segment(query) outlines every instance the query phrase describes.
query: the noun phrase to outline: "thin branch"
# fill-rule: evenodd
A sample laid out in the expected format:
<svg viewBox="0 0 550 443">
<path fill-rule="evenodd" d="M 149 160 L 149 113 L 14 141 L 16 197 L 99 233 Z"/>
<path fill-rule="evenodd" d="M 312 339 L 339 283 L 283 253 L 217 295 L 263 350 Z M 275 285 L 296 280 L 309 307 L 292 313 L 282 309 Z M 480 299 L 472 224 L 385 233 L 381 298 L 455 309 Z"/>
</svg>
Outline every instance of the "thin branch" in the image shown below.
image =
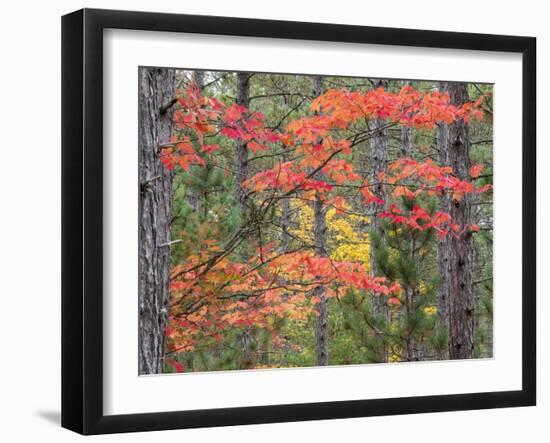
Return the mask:
<svg viewBox="0 0 550 443">
<path fill-rule="evenodd" d="M 170 246 L 174 244 L 177 244 L 183 242 L 183 239 L 178 239 L 171 241 L 157 245 L 157 248 L 165 247 Z"/>
</svg>

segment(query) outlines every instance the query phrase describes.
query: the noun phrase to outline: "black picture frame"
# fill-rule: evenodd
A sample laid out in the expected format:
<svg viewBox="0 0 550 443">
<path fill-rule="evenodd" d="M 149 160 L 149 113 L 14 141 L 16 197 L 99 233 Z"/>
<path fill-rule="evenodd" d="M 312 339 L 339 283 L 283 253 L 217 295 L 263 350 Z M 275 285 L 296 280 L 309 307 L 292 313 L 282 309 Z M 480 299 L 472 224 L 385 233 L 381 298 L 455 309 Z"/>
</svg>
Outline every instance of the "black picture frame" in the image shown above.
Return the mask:
<svg viewBox="0 0 550 443">
<path fill-rule="evenodd" d="M 340 418 L 525 406 L 536 405 L 536 93 L 536 38 L 524 37 L 323 24 L 220 17 L 83 9 L 64 16 L 62 20 L 62 426 L 83 434 L 95 434 Z M 522 54 L 523 73 L 522 166 L 523 201 L 522 216 L 522 389 L 516 391 L 476 393 L 298 404 L 276 405 L 122 415 L 103 415 L 103 285 L 103 111 L 103 30 L 108 28 L 309 40 L 505 52 Z"/>
</svg>

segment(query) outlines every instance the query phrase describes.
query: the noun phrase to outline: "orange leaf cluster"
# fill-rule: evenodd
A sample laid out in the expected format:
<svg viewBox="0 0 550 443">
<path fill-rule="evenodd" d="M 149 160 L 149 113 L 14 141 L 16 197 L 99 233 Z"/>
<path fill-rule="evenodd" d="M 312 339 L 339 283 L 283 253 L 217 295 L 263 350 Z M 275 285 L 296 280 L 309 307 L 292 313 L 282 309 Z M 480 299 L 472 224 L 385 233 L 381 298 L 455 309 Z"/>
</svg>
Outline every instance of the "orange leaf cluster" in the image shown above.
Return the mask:
<svg viewBox="0 0 550 443">
<path fill-rule="evenodd" d="M 271 330 L 272 320 L 276 316 L 300 320 L 306 320 L 317 300 L 310 290 L 321 284 L 327 288 L 327 296 L 332 297 L 348 289 L 357 289 L 369 291 L 379 295 L 401 294 L 401 286 L 397 283 L 388 282 L 383 277 L 371 277 L 362 263 L 334 261 L 327 257 L 318 257 L 307 251 L 293 252 L 279 255 L 266 249 L 247 263 L 236 263 L 224 258 L 205 273 L 204 256 L 192 256 L 184 265 L 174 268 L 172 275 L 177 276 L 171 283 L 172 304 L 170 320 L 169 337 L 170 349 L 193 350 L 198 341 L 207 339 L 220 340 L 223 336 L 218 332 L 235 328 L 246 328 L 254 326 Z M 182 272 L 182 266 L 187 266 L 188 272 Z M 211 252 L 217 252 L 216 247 Z"/>
<path fill-rule="evenodd" d="M 310 110 L 329 114 L 324 116 L 325 120 L 330 120 L 332 127 L 345 127 L 360 119 L 371 119 L 378 118 L 416 128 L 433 128 L 436 124 L 441 122 L 450 123 L 461 118 L 468 122 L 473 118 L 481 119 L 483 114 L 480 108 L 483 98 L 475 102 L 457 106 L 450 104 L 448 94 L 435 91 L 423 93 L 409 86 L 405 86 L 397 93 L 391 93 L 381 87 L 365 93 L 332 89 L 314 100 Z M 326 121 L 325 126 L 330 125 Z"/>
<path fill-rule="evenodd" d="M 388 173 L 379 173 L 379 180 L 389 185 L 395 186 L 392 193 L 393 197 L 405 196 L 411 199 L 420 193 L 425 192 L 429 195 L 440 195 L 446 192 L 452 192 L 453 200 L 460 201 L 465 194 L 476 193 L 482 193 L 490 189 L 490 186 L 476 188 L 472 182 L 460 179 L 455 176 L 451 167 L 445 166 L 439 166 L 430 159 L 420 162 L 410 158 L 403 157 L 389 164 Z M 474 173 L 480 171 L 480 164 L 472 167 Z"/>
<path fill-rule="evenodd" d="M 492 188 L 489 184 L 476 188 L 472 182 L 460 179 L 453 175 L 453 168 L 439 166 L 431 160 L 421 162 L 405 157 L 392 162 L 389 166 L 387 173 L 380 173 L 378 179 L 387 186 L 393 186 L 390 197 L 397 200 L 404 198 L 413 201 L 424 194 L 429 195 L 440 195 L 444 193 L 450 193 L 455 202 L 460 202 L 465 195 L 485 192 Z M 402 209 L 394 204 L 390 204 L 388 210 L 379 213 L 377 217 L 389 219 L 393 223 L 403 225 L 409 228 L 424 231 L 431 228 L 435 229 L 440 239 L 449 233 L 458 236 L 469 230 L 475 232 L 479 230 L 478 225 L 464 226 L 459 226 L 453 222 L 449 214 L 439 211 L 431 213 L 417 203 L 410 210 Z M 474 173 L 481 171 L 480 165 L 474 167 Z"/>
</svg>

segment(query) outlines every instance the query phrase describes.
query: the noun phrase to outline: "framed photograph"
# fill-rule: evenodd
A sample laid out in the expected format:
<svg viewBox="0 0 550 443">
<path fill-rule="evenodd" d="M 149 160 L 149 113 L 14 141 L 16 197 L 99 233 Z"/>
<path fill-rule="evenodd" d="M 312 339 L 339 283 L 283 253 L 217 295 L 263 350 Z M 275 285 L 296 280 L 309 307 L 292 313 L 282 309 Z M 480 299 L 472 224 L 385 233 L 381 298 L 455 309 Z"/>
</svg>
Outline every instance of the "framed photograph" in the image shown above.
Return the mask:
<svg viewBox="0 0 550 443">
<path fill-rule="evenodd" d="M 535 271 L 536 249 L 535 38 L 217 17 L 84 9 L 62 17 L 62 426 L 83 434 L 93 434 L 536 405 Z"/>
</svg>

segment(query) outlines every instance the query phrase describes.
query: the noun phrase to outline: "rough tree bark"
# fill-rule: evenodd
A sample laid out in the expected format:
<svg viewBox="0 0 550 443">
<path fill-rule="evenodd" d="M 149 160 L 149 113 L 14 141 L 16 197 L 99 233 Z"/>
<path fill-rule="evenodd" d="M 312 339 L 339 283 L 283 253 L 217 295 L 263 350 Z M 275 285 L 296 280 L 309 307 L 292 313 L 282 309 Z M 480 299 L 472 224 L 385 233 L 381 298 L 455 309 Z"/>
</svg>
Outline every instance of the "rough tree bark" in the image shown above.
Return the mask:
<svg viewBox="0 0 550 443">
<path fill-rule="evenodd" d="M 283 198 L 281 205 L 281 225 L 282 229 L 281 242 L 281 251 L 285 252 L 289 251 L 292 238 L 290 234 L 291 222 L 291 217 L 290 198 Z M 285 159 L 282 160 L 285 161 Z"/>
<path fill-rule="evenodd" d="M 404 157 L 411 157 L 412 151 L 413 129 L 403 125 L 401 128 L 401 152 Z M 415 337 L 412 335 L 408 337 L 406 344 L 406 357 L 408 361 L 416 361 L 421 360 L 422 355 L 422 351 L 416 341 Z M 405 294 L 407 304 L 407 308 L 409 313 L 415 309 L 416 295 L 415 288 L 409 287 L 405 289 Z M 411 255 L 414 261 L 414 243 L 411 239 L 410 250 L 411 248 Z M 410 82 L 406 82 L 404 86 L 410 86 Z"/>
<path fill-rule="evenodd" d="M 443 237 L 438 242 L 438 248 L 437 257 L 439 274 L 441 278 L 441 282 L 437 296 L 438 326 L 449 332 L 449 320 L 448 313 L 449 309 L 448 305 L 449 301 L 448 288 L 448 246 L 447 237 Z M 438 124 L 437 140 L 438 158 L 438 162 L 440 166 L 449 166 L 449 128 L 448 124 L 443 122 Z M 440 210 L 445 213 L 450 213 L 450 198 L 447 194 L 443 194 L 440 198 L 439 205 Z M 442 82 L 439 86 L 439 92 L 447 92 L 448 87 L 447 83 Z M 442 359 L 448 358 L 448 349 L 444 349 L 438 357 Z"/>
<path fill-rule="evenodd" d="M 192 79 L 196 84 L 201 92 L 204 86 L 204 71 L 193 71 L 192 78 Z"/>
<path fill-rule="evenodd" d="M 207 210 L 207 204 L 201 205 L 201 196 L 202 198 L 206 197 L 196 190 L 189 187 L 188 191 L 187 189 L 189 203 L 194 213 L 198 215 L 202 210 L 204 218 L 206 218 Z M 201 94 L 204 86 L 204 71 L 193 71 L 191 78 L 191 81 L 194 82 L 198 89 Z M 208 169 L 204 168 L 203 174 L 206 172 L 206 177 L 208 177 Z"/>
<path fill-rule="evenodd" d="M 166 69 L 139 68 L 139 161 L 140 201 L 139 284 L 139 374 L 154 374 L 163 373 L 165 345 L 165 332 L 168 320 L 170 253 L 170 233 L 172 185 L 172 174 L 161 164 L 159 144 L 170 143 L 172 131 L 172 108 L 167 106 L 175 95 L 175 71 Z"/>
<path fill-rule="evenodd" d="M 315 287 L 314 294 L 318 299 L 315 307 L 316 319 L 315 329 L 316 343 L 316 362 L 318 366 L 327 366 L 329 362 L 329 342 L 328 319 L 328 301 L 326 293 L 326 288 L 323 284 Z M 326 234 L 327 230 L 326 221 L 326 207 L 323 201 L 318 197 L 314 203 L 314 248 L 316 256 L 327 256 L 326 243 Z M 323 93 L 323 80 L 321 76 L 313 76 L 313 96 L 316 97 Z M 315 178 L 320 179 L 322 174 L 318 172 Z"/>
<path fill-rule="evenodd" d="M 379 174 L 387 171 L 388 147 L 388 136 L 385 119 L 375 119 L 373 126 L 374 132 L 370 142 L 371 146 L 371 162 L 372 168 L 371 183 L 373 186 L 373 193 L 385 202 L 382 204 L 373 204 L 372 210 L 371 223 L 372 227 L 383 244 L 385 235 L 382 223 L 379 222 L 376 213 L 386 210 L 387 193 L 384 185 L 378 178 Z M 382 317 L 388 320 L 388 310 L 384 298 L 373 294 L 372 307 L 372 314 L 377 317 Z M 375 259 L 375 251 L 371 244 L 370 270 L 372 275 L 380 275 Z M 386 363 L 388 359 L 388 354 L 387 349 L 384 349 L 381 360 Z M 377 87 L 387 87 L 386 81 L 379 81 Z"/>
<path fill-rule="evenodd" d="M 315 286 L 314 295 L 319 299 L 315 307 L 316 315 L 315 336 L 316 334 L 316 357 L 318 366 L 327 366 L 329 359 L 328 315 L 328 302 L 326 294 L 326 287 L 323 285 Z M 318 256 L 327 256 L 326 245 L 326 207 L 323 201 L 317 199 L 314 203 L 314 224 L 315 254 Z"/>
<path fill-rule="evenodd" d="M 449 308 L 448 312 L 449 322 L 449 358 L 454 359 L 468 359 L 474 357 L 474 304 L 472 270 L 473 242 L 472 233 L 468 231 L 459 237 L 451 235 L 447 237 L 448 249 L 448 298 Z M 462 119 L 452 123 L 449 127 L 448 142 L 448 159 L 454 175 L 463 180 L 470 180 L 469 170 L 470 166 L 468 132 L 468 127 Z M 466 195 L 459 200 L 453 199 L 450 203 L 450 214 L 454 222 L 460 226 L 465 226 L 471 224 L 470 215 L 471 207 L 470 196 Z M 463 83 L 449 83 L 448 88 L 451 103 L 457 105 L 463 104 L 468 100 L 467 85 Z"/>
<path fill-rule="evenodd" d="M 241 213 L 244 214 L 246 203 L 246 193 L 241 184 L 248 178 L 248 151 L 247 144 L 245 141 L 238 139 L 236 145 L 236 162 L 235 193 L 237 202 L 241 210 Z M 245 107 L 249 108 L 249 85 L 250 73 L 237 72 L 237 80 L 236 103 Z"/>
<path fill-rule="evenodd" d="M 413 137 L 412 128 L 409 127 L 402 124 L 401 129 L 401 149 L 403 157 L 410 157 L 412 152 L 412 145 Z M 406 81 L 403 86 L 411 86 L 411 81 Z"/>
<path fill-rule="evenodd" d="M 236 143 L 235 174 L 235 199 L 240 208 L 241 216 L 244 218 L 246 210 L 246 191 L 241 184 L 248 178 L 248 150 L 246 141 L 238 139 Z M 240 336 L 241 346 L 241 353 L 238 365 L 239 369 L 246 369 L 254 367 L 256 363 L 256 355 L 253 350 L 256 340 L 255 334 L 253 330 L 244 330 Z M 249 82 L 251 74 L 242 72 L 236 72 L 236 103 L 247 108 L 249 107 L 249 93 L 250 89 Z M 245 261 L 247 253 L 245 251 Z"/>
</svg>

